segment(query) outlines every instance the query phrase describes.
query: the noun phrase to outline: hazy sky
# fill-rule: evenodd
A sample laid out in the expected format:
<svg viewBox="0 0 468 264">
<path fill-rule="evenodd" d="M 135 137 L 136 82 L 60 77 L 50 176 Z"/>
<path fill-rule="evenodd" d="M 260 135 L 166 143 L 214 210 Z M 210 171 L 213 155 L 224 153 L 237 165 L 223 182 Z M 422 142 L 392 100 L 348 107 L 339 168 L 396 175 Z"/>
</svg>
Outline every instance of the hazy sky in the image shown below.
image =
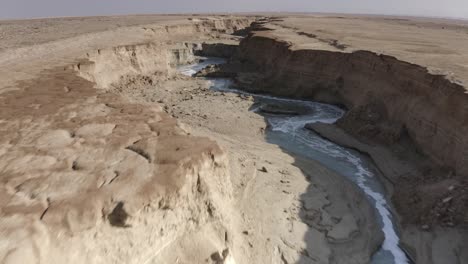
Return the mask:
<svg viewBox="0 0 468 264">
<path fill-rule="evenodd" d="M 449 17 L 468 18 L 468 0 L 282 0 L 232 0 L 228 1 L 202 0 L 197 1 L 189 0 L 169 0 L 165 1 L 159 0 L 0 0 L 0 19 L 61 16 L 78 16 L 124 14 L 159 13 L 207 12 L 281 11 L 304 12 L 326 12 L 349 13 L 392 14 Z"/>
</svg>

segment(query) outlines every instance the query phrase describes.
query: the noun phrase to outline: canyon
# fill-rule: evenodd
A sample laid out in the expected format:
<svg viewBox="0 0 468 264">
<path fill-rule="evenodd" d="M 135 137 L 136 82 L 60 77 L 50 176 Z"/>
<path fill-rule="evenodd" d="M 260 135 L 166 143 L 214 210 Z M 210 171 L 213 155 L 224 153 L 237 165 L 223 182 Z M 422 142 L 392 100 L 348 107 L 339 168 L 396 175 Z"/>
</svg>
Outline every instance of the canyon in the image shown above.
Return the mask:
<svg viewBox="0 0 468 264">
<path fill-rule="evenodd" d="M 50 19 L 0 22 L 0 109 L 1 136 L 0 161 L 0 260 L 5 263 L 377 263 L 373 257 L 385 240 L 373 204 L 355 184 L 320 162 L 291 152 L 267 140 L 271 126 L 268 119 L 254 111 L 259 102 L 255 94 L 266 94 L 335 105 L 347 110 L 335 123 L 312 123 L 304 126 L 321 137 L 353 150 L 369 162 L 395 208 L 388 206 L 400 235 L 400 246 L 414 263 L 467 263 L 468 221 L 468 113 L 466 87 L 468 26 L 458 21 L 384 17 L 284 15 L 248 15 L 141 16 Z M 303 109 L 282 109 L 272 105 L 261 108 L 268 115 L 302 115 Z M 75 22 L 82 25 L 78 31 L 74 27 Z M 223 57 L 214 61 L 206 57 Z"/>
</svg>

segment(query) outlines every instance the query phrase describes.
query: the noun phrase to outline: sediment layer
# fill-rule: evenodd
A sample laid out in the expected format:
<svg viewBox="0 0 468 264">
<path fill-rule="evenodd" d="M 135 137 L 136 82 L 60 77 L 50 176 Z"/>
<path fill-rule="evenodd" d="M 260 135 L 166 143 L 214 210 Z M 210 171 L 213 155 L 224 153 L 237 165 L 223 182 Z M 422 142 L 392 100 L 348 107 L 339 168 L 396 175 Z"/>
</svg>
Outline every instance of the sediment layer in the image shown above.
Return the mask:
<svg viewBox="0 0 468 264">
<path fill-rule="evenodd" d="M 243 40 L 240 47 L 242 58 L 258 66 L 263 74 L 262 78 L 256 81 L 254 87 L 259 92 L 267 92 L 279 95 L 300 98 L 306 98 L 324 102 L 344 105 L 351 111 L 339 122 L 347 131 L 376 139 L 390 144 L 399 140 L 402 135 L 408 134 L 422 152 L 437 162 L 453 169 L 456 174 L 468 175 L 468 140 L 466 136 L 468 129 L 468 96 L 464 87 L 449 81 L 444 76 L 431 74 L 423 67 L 405 62 L 389 56 L 366 51 L 359 51 L 350 53 L 319 50 L 293 50 L 288 43 L 259 34 L 254 34 Z"/>
<path fill-rule="evenodd" d="M 418 263 L 441 263 L 440 259 L 450 259 L 439 250 L 434 250 L 435 244 L 442 243 L 447 245 L 446 249 L 460 257 L 457 261 L 465 261 L 466 257 L 461 253 L 466 234 L 468 219 L 466 211 L 468 164 L 468 139 L 466 135 L 468 127 L 468 96 L 464 87 L 444 76 L 431 73 L 425 67 L 400 60 L 395 57 L 368 51 L 347 51 L 345 47 L 334 47 L 335 42 L 313 44 L 314 48 L 305 48 L 282 39 L 303 39 L 290 36 L 296 34 L 302 37 L 305 33 L 292 28 L 276 27 L 268 23 L 258 26 L 240 45 L 239 57 L 226 66 L 207 70 L 201 75 L 214 76 L 234 76 L 238 87 L 253 92 L 319 101 L 343 106 L 349 110 L 336 124 L 346 132 L 365 143 L 346 145 L 364 152 L 377 159 L 390 155 L 398 161 L 393 169 L 379 160 L 378 165 L 384 165 L 381 169 L 386 175 L 393 185 L 393 197 L 403 228 L 403 245 Z M 328 137 L 339 142 L 360 142 L 353 139 L 344 139 L 340 133 Z M 461 234 L 453 237 L 455 242 L 451 244 L 442 242 L 455 233 Z M 305 36 L 316 38 L 315 34 Z M 359 149 L 364 145 L 369 147 Z"/>
<path fill-rule="evenodd" d="M 112 85 L 131 81 L 137 76 L 149 76 L 155 80 L 164 80 L 172 76 L 175 64 L 192 62 L 194 48 L 188 44 L 175 45 L 166 42 L 171 35 L 189 39 L 192 33 L 206 34 L 207 39 L 216 32 L 232 32 L 248 25 L 250 18 L 217 20 L 203 19 L 193 24 L 148 28 L 152 35 L 165 37 L 146 44 L 131 44 L 87 52 L 87 58 L 78 58 L 79 63 L 42 71 L 38 77 L 16 83 L 13 91 L 4 91 L 0 100 L 1 139 L 0 158 L 1 186 L 0 213 L 2 220 L 0 226 L 1 234 L 0 262 L 7 263 L 144 263 L 151 261 L 170 244 L 185 235 L 205 229 L 210 239 L 203 248 L 210 254 L 229 247 L 227 236 L 232 195 L 226 155 L 215 142 L 205 138 L 195 137 L 185 130 L 157 104 L 148 105 L 133 103 L 119 95 L 107 92 Z"/>
</svg>

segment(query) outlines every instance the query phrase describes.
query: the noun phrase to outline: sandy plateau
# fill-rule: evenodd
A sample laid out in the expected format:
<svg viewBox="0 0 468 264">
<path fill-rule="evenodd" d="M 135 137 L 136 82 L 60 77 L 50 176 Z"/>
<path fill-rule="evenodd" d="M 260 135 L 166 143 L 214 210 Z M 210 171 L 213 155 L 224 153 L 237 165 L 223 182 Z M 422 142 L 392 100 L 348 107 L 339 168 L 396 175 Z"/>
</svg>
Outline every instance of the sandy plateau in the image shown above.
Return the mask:
<svg viewBox="0 0 468 264">
<path fill-rule="evenodd" d="M 388 199 L 393 201 L 402 247 L 414 263 L 468 263 L 468 97 L 464 88 L 468 82 L 468 27 L 464 22 L 410 18 L 291 15 L 272 17 L 265 14 L 261 16 L 137 16 L 47 19 L 0 22 L 0 263 L 248 263 L 369 263 L 384 239 L 374 208 L 359 188 L 342 176 L 318 162 L 288 152 L 265 139 L 268 124 L 264 117 L 251 111 L 256 102 L 252 96 L 212 90 L 209 78 L 184 76 L 176 67 L 200 61 L 197 55 L 225 57 L 228 63 L 203 70 L 196 76 L 229 77 L 237 87 L 251 91 L 318 101 L 342 106 L 349 111 L 335 124 L 311 124 L 306 127 L 334 142 L 366 154 L 374 163 L 388 191 Z"/>
</svg>

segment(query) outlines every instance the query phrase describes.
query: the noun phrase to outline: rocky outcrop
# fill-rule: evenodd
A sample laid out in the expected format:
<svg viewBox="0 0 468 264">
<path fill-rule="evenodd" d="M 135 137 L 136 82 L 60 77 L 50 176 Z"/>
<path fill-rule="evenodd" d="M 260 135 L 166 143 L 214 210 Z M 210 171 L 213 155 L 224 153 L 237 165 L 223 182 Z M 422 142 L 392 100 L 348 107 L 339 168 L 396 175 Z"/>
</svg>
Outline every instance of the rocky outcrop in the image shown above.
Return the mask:
<svg viewBox="0 0 468 264">
<path fill-rule="evenodd" d="M 170 79 L 176 64 L 191 62 L 194 58 L 192 44 L 169 44 L 164 41 L 171 36 L 186 36 L 194 32 L 210 34 L 219 30 L 231 32 L 250 20 L 206 20 L 197 24 L 168 26 L 149 32 L 164 39 L 153 43 L 125 45 L 91 52 L 81 62 L 65 68 L 59 67 L 43 71 L 40 77 L 16 83 L 17 90 L 3 93 L 0 99 L 0 218 L 0 263 L 144 263 L 153 261 L 158 254 L 182 237 L 204 228 L 210 231 L 209 241 L 204 246 L 205 250 L 222 250 L 230 246 L 227 240 L 232 193 L 226 156 L 216 143 L 206 138 L 194 137 L 159 106 L 133 103 L 118 95 L 105 90 L 115 84 L 124 83 L 143 76 L 148 81 Z"/>
<path fill-rule="evenodd" d="M 238 50 L 239 46 L 236 44 L 213 43 L 202 43 L 201 46 L 197 54 L 203 56 L 213 57 L 230 58 L 234 57 L 238 55 Z"/>
<path fill-rule="evenodd" d="M 30 263 L 30 258 L 45 263 L 51 258 L 59 262 L 69 262 L 73 252 L 88 252 L 72 259 L 77 263 L 89 262 L 102 263 L 93 259 L 104 251 L 111 252 L 126 262 L 141 263 L 147 259 L 126 259 L 136 255 L 116 252 L 125 244 L 131 242 L 137 247 L 142 257 L 155 248 L 160 248 L 182 234 L 223 216 L 219 208 L 226 208 L 231 195 L 226 158 L 216 143 L 208 139 L 192 137 L 177 125 L 177 121 L 163 112 L 160 107 L 128 103 L 117 95 L 107 94 L 96 95 L 91 83 L 74 75 L 72 71 L 63 72 L 59 71 L 44 74 L 42 79 L 26 84 L 23 94 L 11 93 L 2 98 L 2 142 L 0 165 L 2 175 L 1 224 L 2 240 L 6 243 L 0 254 L 3 263 Z M 18 107 L 33 103 L 37 108 L 23 109 Z M 103 238 L 114 243 L 100 243 Z M 83 237 L 89 237 L 86 243 L 80 242 Z M 33 90 L 41 95 L 31 97 Z M 11 136 L 10 131 L 17 131 L 16 136 Z"/>
<path fill-rule="evenodd" d="M 194 23 L 168 26 L 157 28 L 144 28 L 154 37 L 155 41 L 146 43 L 117 46 L 110 49 L 100 49 L 86 53 L 88 57 L 73 67 L 84 78 L 95 83 L 97 88 L 109 89 L 112 84 L 123 82 L 122 78 L 130 78 L 140 76 L 163 78 L 169 78 L 173 76 L 175 72 L 174 66 L 194 62 L 195 58 L 195 53 L 206 49 L 206 56 L 231 56 L 238 46 L 228 45 L 205 44 L 197 43 L 187 43 L 183 42 L 175 44 L 169 39 L 179 37 L 183 38 L 192 35 L 209 34 L 216 32 L 231 33 L 235 31 L 247 27 L 255 18 L 240 18 L 236 19 L 202 19 Z"/>
<path fill-rule="evenodd" d="M 453 169 L 458 175 L 468 175 L 468 110 L 467 106 L 468 98 L 465 88 L 448 80 L 443 76 L 431 74 L 423 67 L 405 62 L 393 57 L 366 51 L 348 53 L 320 50 L 293 50 L 288 43 L 258 33 L 251 35 L 241 42 L 241 59 L 256 66 L 263 75 L 254 82 L 251 89 L 260 92 L 267 92 L 284 96 L 307 98 L 329 103 L 345 105 L 350 110 L 339 123 L 346 130 L 356 135 L 364 136 L 391 144 L 399 140 L 402 135 L 408 135 L 420 150 L 434 161 L 442 165 Z"/>
<path fill-rule="evenodd" d="M 110 85 L 118 82 L 123 78 L 127 78 L 138 75 L 151 76 L 159 74 L 161 76 L 170 76 L 171 64 L 177 59 L 181 59 L 190 60 L 186 53 L 179 50 L 172 54 L 166 45 L 148 43 L 146 44 L 122 46 L 113 48 L 108 50 L 98 50 L 93 53 L 88 53 L 88 60 L 78 63 L 75 67 L 79 74 L 86 79 L 95 83 L 97 88 L 109 89 Z"/>
</svg>

